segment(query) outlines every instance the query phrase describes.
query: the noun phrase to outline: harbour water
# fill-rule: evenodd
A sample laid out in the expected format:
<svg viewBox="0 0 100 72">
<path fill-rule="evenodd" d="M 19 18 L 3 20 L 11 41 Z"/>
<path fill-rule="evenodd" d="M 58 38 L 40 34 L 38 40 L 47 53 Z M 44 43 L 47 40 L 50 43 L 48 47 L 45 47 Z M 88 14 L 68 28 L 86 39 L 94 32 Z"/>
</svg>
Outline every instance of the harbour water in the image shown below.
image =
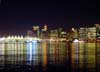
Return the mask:
<svg viewBox="0 0 100 72">
<path fill-rule="evenodd" d="M 49 41 L 39 42 L 35 41 L 29 42 L 19 41 L 21 42 L 14 42 L 4 43 L 0 43 L 0 72 L 2 71 L 6 71 L 8 72 L 12 71 L 19 72 L 30 72 L 28 71 L 37 72 L 53 72 L 51 71 L 58 72 L 99 72 L 100 58 L 100 42 L 91 43 L 85 42 L 75 42 L 57 41 Z"/>
</svg>

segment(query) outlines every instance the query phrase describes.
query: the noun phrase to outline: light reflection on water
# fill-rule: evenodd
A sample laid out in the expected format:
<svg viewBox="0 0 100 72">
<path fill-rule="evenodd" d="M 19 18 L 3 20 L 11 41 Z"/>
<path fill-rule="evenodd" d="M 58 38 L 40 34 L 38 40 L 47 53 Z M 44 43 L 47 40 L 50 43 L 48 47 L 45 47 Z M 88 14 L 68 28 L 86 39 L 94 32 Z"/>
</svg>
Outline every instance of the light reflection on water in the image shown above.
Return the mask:
<svg viewBox="0 0 100 72">
<path fill-rule="evenodd" d="M 68 42 L 70 43 L 64 42 L 58 42 L 52 41 L 54 42 L 31 42 L 27 43 L 29 42 L 15 43 L 10 43 L 0 44 L 0 66 L 5 66 L 6 64 L 19 65 L 29 65 L 34 67 L 38 67 L 39 70 L 39 66 L 43 67 L 43 70 L 47 70 L 50 66 L 61 66 L 66 69 L 65 70 L 73 72 L 82 71 L 82 72 L 85 71 L 91 72 L 92 70 L 92 72 L 99 71 L 100 57 L 100 43 L 74 43 Z"/>
</svg>

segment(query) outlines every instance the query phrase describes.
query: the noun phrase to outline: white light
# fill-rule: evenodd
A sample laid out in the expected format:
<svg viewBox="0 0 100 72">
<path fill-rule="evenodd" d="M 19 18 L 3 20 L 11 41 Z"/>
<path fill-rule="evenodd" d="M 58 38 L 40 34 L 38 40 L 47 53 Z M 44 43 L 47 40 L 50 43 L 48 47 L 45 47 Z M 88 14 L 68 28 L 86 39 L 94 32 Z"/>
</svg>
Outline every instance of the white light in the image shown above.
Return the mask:
<svg viewBox="0 0 100 72">
<path fill-rule="evenodd" d="M 32 43 L 30 43 L 30 62 L 32 59 Z"/>
<path fill-rule="evenodd" d="M 20 36 L 16 37 L 19 39 L 20 39 Z"/>
<path fill-rule="evenodd" d="M 16 39 L 17 39 L 17 36 L 13 37 Z"/>
<path fill-rule="evenodd" d="M 12 37 L 8 36 L 8 40 L 9 39 Z"/>
<path fill-rule="evenodd" d="M 73 31 L 76 29 L 72 28 Z"/>
<path fill-rule="evenodd" d="M 80 40 L 76 39 L 72 42 L 76 43 L 79 42 L 79 41 Z"/>
<path fill-rule="evenodd" d="M 29 38 L 29 41 L 32 41 L 32 38 Z"/>
<path fill-rule="evenodd" d="M 37 40 L 32 40 L 32 42 L 37 43 Z"/>
<path fill-rule="evenodd" d="M 3 38 L 0 38 L 0 41 L 5 40 L 5 37 L 1 37 Z"/>
</svg>

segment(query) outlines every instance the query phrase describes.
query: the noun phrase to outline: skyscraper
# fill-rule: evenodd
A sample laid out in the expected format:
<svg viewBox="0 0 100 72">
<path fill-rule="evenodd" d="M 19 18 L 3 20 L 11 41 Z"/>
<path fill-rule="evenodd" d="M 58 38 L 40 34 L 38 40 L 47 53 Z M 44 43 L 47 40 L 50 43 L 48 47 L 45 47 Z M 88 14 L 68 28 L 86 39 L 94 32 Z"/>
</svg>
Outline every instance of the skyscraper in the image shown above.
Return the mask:
<svg viewBox="0 0 100 72">
<path fill-rule="evenodd" d="M 34 34 L 35 37 L 39 37 L 40 35 L 40 30 L 39 26 L 33 26 L 33 30 Z"/>
</svg>

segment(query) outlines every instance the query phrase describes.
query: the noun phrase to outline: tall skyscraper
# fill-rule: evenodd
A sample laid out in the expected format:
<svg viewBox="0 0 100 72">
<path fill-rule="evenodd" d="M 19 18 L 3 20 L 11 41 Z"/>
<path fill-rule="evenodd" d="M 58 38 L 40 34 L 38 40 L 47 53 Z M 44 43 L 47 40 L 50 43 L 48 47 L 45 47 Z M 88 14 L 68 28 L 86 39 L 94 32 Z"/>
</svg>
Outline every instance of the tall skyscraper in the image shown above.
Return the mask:
<svg viewBox="0 0 100 72">
<path fill-rule="evenodd" d="M 47 25 L 44 25 L 44 26 L 41 32 L 41 37 L 43 38 L 47 38 L 48 36 L 48 29 Z"/>
<path fill-rule="evenodd" d="M 39 37 L 40 35 L 40 30 L 39 26 L 33 26 L 33 30 L 35 37 Z"/>
</svg>

